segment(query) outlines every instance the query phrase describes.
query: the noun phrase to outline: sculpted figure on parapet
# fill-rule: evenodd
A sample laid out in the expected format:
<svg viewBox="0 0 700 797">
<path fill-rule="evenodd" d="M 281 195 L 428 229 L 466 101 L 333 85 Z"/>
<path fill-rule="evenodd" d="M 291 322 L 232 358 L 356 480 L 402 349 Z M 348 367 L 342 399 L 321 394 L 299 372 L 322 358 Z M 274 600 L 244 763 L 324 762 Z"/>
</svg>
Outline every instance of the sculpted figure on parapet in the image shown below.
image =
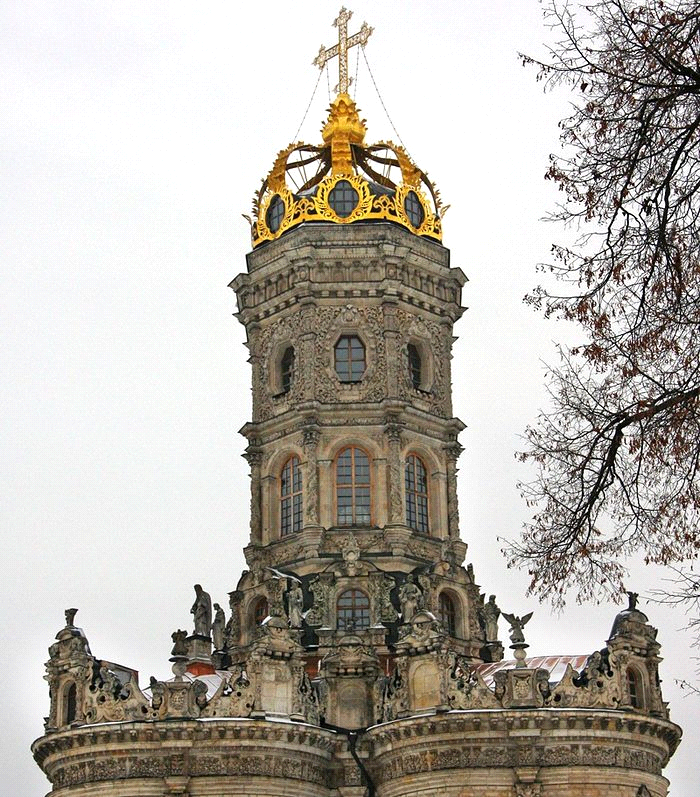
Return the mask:
<svg viewBox="0 0 700 797">
<path fill-rule="evenodd" d="M 194 634 L 209 638 L 212 622 L 212 604 L 210 596 L 198 583 L 194 585 L 196 597 L 190 611 L 194 618 Z"/>
<path fill-rule="evenodd" d="M 479 608 L 479 612 L 482 622 L 487 642 L 494 642 L 498 640 L 498 619 L 501 613 L 499 608 L 496 603 L 495 595 L 490 595 L 489 600 Z"/>
<path fill-rule="evenodd" d="M 409 574 L 405 582 L 401 587 L 399 591 L 399 597 L 401 606 L 402 620 L 405 623 L 409 623 L 417 611 L 423 607 L 423 595 L 419 587 L 414 583 L 413 576 Z"/>
<path fill-rule="evenodd" d="M 215 650 L 222 651 L 225 645 L 225 629 L 226 623 L 224 610 L 222 608 L 218 603 L 213 603 L 214 611 L 215 612 L 211 630 L 214 647 Z"/>
</svg>

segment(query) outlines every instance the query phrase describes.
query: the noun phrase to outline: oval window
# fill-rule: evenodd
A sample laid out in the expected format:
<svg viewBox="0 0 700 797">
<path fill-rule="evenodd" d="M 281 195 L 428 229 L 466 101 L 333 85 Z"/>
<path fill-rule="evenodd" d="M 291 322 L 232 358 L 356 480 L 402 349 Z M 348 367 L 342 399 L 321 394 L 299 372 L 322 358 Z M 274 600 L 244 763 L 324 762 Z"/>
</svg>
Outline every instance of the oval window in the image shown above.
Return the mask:
<svg viewBox="0 0 700 797">
<path fill-rule="evenodd" d="M 359 201 L 359 194 L 347 180 L 339 180 L 330 192 L 328 196 L 329 205 L 340 218 L 347 218 L 351 214 L 356 207 Z"/>
<path fill-rule="evenodd" d="M 418 196 L 414 191 L 409 191 L 404 201 L 404 208 L 411 224 L 416 228 L 419 228 L 422 224 L 425 218 L 425 212 Z"/>
<path fill-rule="evenodd" d="M 275 195 L 269 204 L 266 215 L 266 223 L 268 228 L 272 233 L 276 233 L 280 228 L 285 212 L 285 203 L 279 195 Z"/>
</svg>

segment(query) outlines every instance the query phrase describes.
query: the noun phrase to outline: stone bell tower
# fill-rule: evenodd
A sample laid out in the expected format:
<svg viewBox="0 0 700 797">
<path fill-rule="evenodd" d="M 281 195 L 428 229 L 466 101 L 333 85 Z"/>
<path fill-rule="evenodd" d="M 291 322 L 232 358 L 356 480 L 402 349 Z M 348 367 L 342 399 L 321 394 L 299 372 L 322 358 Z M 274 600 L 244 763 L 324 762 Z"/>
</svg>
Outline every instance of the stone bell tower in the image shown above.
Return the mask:
<svg viewBox="0 0 700 797">
<path fill-rule="evenodd" d="M 367 145 L 365 126 L 352 99 L 342 90 L 331 106 L 321 146 L 294 145 L 280 153 L 254 202 L 253 250 L 247 257 L 247 271 L 232 282 L 239 305 L 238 319 L 246 326 L 253 376 L 253 420 L 243 427 L 251 470 L 251 534 L 246 556 L 251 571 L 243 577 L 232 604 L 239 613 L 241 655 L 265 616 L 288 616 L 298 633 L 310 674 L 343 644 L 372 651 L 377 667 L 389 671 L 398 648 L 420 638 L 422 648 L 450 638 L 452 647 L 472 662 L 502 659 L 502 648 L 495 638 L 487 639 L 479 617 L 480 597 L 471 572 L 462 567 L 467 548 L 459 534 L 456 477 L 461 422 L 451 414 L 451 353 L 454 323 L 462 315 L 461 290 L 467 279 L 461 270 L 450 266 L 449 252 L 441 245 L 440 195 L 403 149 L 390 143 Z M 369 688 L 346 684 L 348 717 L 343 698 L 329 686 L 334 724 L 351 727 L 377 722 Z M 367 694 L 367 705 L 360 710 L 355 694 Z"/>
<path fill-rule="evenodd" d="M 370 27 L 349 38 L 345 8 L 336 21 L 338 45 L 319 51 L 317 65 L 339 56 L 339 93 L 332 103 L 319 145 L 295 144 L 280 152 L 255 198 L 247 269 L 231 282 L 246 331 L 252 371 L 253 417 L 243 428 L 250 471 L 251 509 L 246 570 L 229 596 L 228 613 L 197 584 L 192 631 L 172 632 L 172 678 L 139 686 L 137 671 L 94 656 L 72 608 L 49 650 L 47 668 L 51 705 L 43 736 L 32 745 L 35 758 L 50 779 L 55 797 L 206 797 L 417 797 L 666 797 L 668 783 L 661 773 L 681 737 L 661 696 L 657 635 L 631 594 L 629 609 L 618 614 L 606 645 L 589 655 L 527 657 L 523 629 L 530 617 L 506 614 L 514 660 L 504 662 L 495 595 L 486 600 L 465 560 L 467 546 L 460 536 L 456 481 L 462 423 L 452 415 L 451 351 L 466 278 L 441 242 L 441 200 L 433 185 L 402 148 L 388 142 L 367 144 L 365 124 L 348 92 L 347 49 L 367 43 Z"/>
</svg>

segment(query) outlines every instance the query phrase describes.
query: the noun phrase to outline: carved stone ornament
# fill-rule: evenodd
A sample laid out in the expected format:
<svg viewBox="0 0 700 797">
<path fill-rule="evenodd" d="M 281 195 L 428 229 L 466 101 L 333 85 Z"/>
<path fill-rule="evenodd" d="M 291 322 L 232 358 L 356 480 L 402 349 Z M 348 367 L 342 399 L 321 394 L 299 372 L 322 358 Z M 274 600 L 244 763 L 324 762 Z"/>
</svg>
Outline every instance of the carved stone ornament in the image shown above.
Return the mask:
<svg viewBox="0 0 700 797">
<path fill-rule="evenodd" d="M 448 700 L 450 708 L 463 710 L 501 708 L 501 703 L 496 697 L 494 692 L 488 687 L 480 673 L 473 669 L 464 658 L 453 654 L 452 666 L 448 677 Z"/>
<path fill-rule="evenodd" d="M 335 580 L 332 575 L 324 575 L 322 576 L 317 576 L 310 581 L 309 588 L 313 596 L 313 603 L 311 609 L 307 612 L 306 617 L 307 624 L 314 626 L 320 626 L 325 625 L 328 621 L 327 615 L 329 606 L 330 594 Z"/>
</svg>

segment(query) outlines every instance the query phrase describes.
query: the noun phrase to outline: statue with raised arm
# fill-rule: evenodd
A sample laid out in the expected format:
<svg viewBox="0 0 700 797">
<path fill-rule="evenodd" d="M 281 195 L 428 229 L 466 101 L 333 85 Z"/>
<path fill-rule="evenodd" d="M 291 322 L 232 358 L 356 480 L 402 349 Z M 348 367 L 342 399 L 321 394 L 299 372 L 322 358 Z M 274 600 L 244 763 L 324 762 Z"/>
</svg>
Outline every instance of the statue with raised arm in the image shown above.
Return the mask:
<svg viewBox="0 0 700 797">
<path fill-rule="evenodd" d="M 194 634 L 209 638 L 212 624 L 212 604 L 211 599 L 208 593 L 204 591 L 200 584 L 194 585 L 196 597 L 194 602 L 190 610 L 194 617 Z"/>
<path fill-rule="evenodd" d="M 523 629 L 532 616 L 532 611 L 521 618 L 517 616 L 503 612 L 503 616 L 510 625 L 510 638 L 512 645 L 520 645 L 525 643 Z"/>
</svg>

